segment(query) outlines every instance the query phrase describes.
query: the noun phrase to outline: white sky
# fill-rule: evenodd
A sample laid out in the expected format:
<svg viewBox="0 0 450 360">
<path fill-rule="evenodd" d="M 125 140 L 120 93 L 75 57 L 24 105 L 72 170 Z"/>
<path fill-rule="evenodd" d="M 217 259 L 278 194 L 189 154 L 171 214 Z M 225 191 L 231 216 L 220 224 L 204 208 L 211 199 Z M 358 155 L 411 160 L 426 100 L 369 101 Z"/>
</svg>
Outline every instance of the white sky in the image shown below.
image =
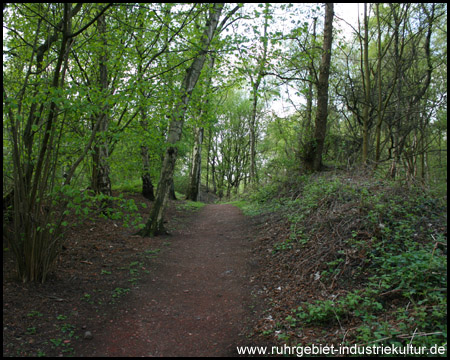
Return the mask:
<svg viewBox="0 0 450 360">
<path fill-rule="evenodd" d="M 333 26 L 338 27 L 343 30 L 343 34 L 340 35 L 345 37 L 350 38 L 352 31 L 351 27 L 344 22 L 337 18 L 343 19 L 357 29 L 358 9 L 360 14 L 364 13 L 363 12 L 363 3 L 334 3 L 334 11 L 336 16 L 333 23 Z M 291 104 L 282 99 L 275 101 L 271 104 L 271 108 L 276 112 L 278 116 L 285 116 L 289 114 L 292 114 L 295 110 Z M 304 100 L 300 98 L 296 98 L 296 102 L 300 103 Z M 292 88 L 289 95 L 293 96 L 294 92 Z M 5 37 L 5 29 L 3 29 L 3 40 Z M 246 7 L 250 5 L 251 4 L 246 4 Z M 284 93 L 284 90 L 280 92 Z M 5 55 L 2 56 L 5 58 Z"/>
<path fill-rule="evenodd" d="M 334 11 L 336 16 L 343 19 L 357 28 L 358 10 L 359 6 L 359 12 L 362 16 L 363 12 L 363 3 L 335 3 Z M 350 27 L 335 18 L 334 26 L 337 22 L 342 25 L 344 31 L 347 30 L 351 31 Z"/>
<path fill-rule="evenodd" d="M 344 32 L 339 36 L 349 39 L 353 31 L 349 25 L 345 23 L 346 22 L 352 25 L 354 28 L 358 28 L 358 11 L 362 17 L 363 11 L 363 3 L 335 3 L 334 6 L 335 17 L 332 25 L 339 28 Z M 295 112 L 295 108 L 287 100 L 279 99 L 281 100 L 275 101 L 271 104 L 271 108 L 278 116 L 283 117 Z M 294 94 L 295 90 L 291 88 L 290 91 L 290 95 L 293 100 L 300 104 L 305 102 L 303 98 L 297 97 Z M 281 90 L 282 96 L 285 90 Z M 338 20 L 343 18 L 344 21 Z"/>
</svg>

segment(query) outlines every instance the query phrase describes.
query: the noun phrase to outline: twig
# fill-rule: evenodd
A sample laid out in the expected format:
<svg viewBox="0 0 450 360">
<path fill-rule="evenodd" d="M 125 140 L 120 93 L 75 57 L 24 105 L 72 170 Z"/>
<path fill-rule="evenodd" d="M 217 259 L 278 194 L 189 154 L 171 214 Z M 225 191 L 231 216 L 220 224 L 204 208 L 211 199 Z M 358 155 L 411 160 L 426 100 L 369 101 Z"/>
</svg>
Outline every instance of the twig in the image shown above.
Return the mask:
<svg viewBox="0 0 450 360">
<path fill-rule="evenodd" d="M 346 337 L 349 331 L 357 329 L 357 327 L 353 327 L 353 328 L 346 329 L 348 330 L 346 331 L 342 340 L 342 343 L 344 343 Z"/>
<path fill-rule="evenodd" d="M 61 298 L 51 295 L 45 295 L 47 296 L 41 295 L 37 295 L 42 298 L 46 298 L 59 302 L 64 302 L 62 301 L 70 302 L 67 299 Z"/>
<path fill-rule="evenodd" d="M 411 344 L 415 335 L 417 331 L 417 329 L 416 327 L 412 336 L 411 335 L 411 339 L 409 343 L 410 344 Z"/>
<path fill-rule="evenodd" d="M 404 334 L 396 336 L 396 337 L 401 338 L 406 338 L 410 337 L 412 338 L 417 335 L 417 336 L 424 336 L 435 335 L 444 334 L 441 332 L 423 333 L 420 333 L 416 334 L 414 331 L 414 334 L 412 336 L 408 334 Z"/>
<path fill-rule="evenodd" d="M 443 334 L 442 332 L 424 333 L 420 333 L 416 334 L 416 333 L 417 327 L 412 335 L 408 334 L 395 335 L 388 337 L 383 338 L 372 341 L 365 344 L 364 345 L 364 346 L 370 344 L 386 340 L 394 338 L 399 338 L 403 339 L 411 337 L 411 342 L 416 335 L 419 336 L 423 336 L 436 335 Z"/>
<path fill-rule="evenodd" d="M 381 295 L 378 296 L 383 296 L 393 293 L 398 292 L 403 290 L 405 289 L 394 289 L 389 291 L 379 294 Z"/>
</svg>

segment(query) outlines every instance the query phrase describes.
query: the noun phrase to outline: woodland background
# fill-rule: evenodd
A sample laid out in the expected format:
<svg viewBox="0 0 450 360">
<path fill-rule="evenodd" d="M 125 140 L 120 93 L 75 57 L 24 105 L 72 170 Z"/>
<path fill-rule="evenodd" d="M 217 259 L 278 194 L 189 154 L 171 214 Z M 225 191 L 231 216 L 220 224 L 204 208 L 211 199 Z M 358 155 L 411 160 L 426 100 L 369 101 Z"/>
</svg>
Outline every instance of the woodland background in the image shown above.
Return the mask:
<svg viewBox="0 0 450 360">
<path fill-rule="evenodd" d="M 53 4 L 4 4 L 3 151 L 3 185 L 4 207 L 14 227 L 5 232 L 17 260 L 18 272 L 23 281 L 44 280 L 61 248 L 61 234 L 68 223 L 68 214 L 87 215 L 95 202 L 107 216 L 124 216 L 120 211 L 110 215 L 110 204 L 120 201 L 122 207 L 133 208 L 133 203 L 111 197 L 112 189 L 141 188 L 144 196 L 156 201 L 146 225 L 139 225 L 141 235 L 161 233 L 167 199 L 185 194 L 187 199 L 198 200 L 199 194 L 210 192 L 223 199 L 311 172 L 364 165 L 371 171 L 391 179 L 421 184 L 446 195 L 447 141 L 447 53 L 446 4 L 366 4 L 350 36 L 344 37 L 339 29 L 344 19 L 334 16 L 333 5 L 297 4 L 262 4 L 249 6 L 222 4 Z M 289 112 L 276 111 L 273 103 L 280 98 L 292 108 Z"/>
<path fill-rule="evenodd" d="M 319 298 L 279 319 L 280 328 L 261 328 L 263 334 L 278 334 L 278 341 L 291 338 L 299 321 L 323 323 L 334 319 L 341 328 L 344 314 L 356 330 L 358 342 L 385 339 L 429 345 L 446 341 L 446 259 L 447 140 L 447 7 L 446 3 L 360 4 L 360 17 L 349 23 L 335 12 L 335 4 L 229 4 L 3 3 L 3 251 L 13 253 L 18 279 L 24 283 L 44 283 L 57 266 L 68 229 L 97 217 L 121 222 L 146 237 L 167 232 L 164 226 L 169 199 L 187 199 L 197 204 L 208 199 L 232 200 L 248 214 L 282 214 L 286 239 L 268 244 L 272 256 L 266 257 L 267 268 L 289 273 L 319 266 L 305 261 L 319 261 L 329 267 L 317 276 L 329 277 L 331 289 L 347 276 L 357 283 L 340 282 L 352 290 L 335 302 Z M 143 217 L 135 201 L 122 195 L 125 191 L 139 192 L 153 204 Z M 299 248 L 309 259 L 292 261 Z M 393 303 L 384 322 L 376 319 Z M 356 312 L 365 325 L 353 323 Z M 270 223 L 267 234 L 279 225 Z M 283 295 L 280 304 L 290 297 Z"/>
</svg>

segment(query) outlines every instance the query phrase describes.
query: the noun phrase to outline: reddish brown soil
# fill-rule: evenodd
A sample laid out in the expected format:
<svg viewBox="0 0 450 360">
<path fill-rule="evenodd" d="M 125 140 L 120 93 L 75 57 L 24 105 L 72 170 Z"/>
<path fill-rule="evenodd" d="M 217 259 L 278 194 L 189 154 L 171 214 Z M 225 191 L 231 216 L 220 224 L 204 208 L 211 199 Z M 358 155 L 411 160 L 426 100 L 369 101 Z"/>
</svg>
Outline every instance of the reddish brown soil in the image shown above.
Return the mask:
<svg viewBox="0 0 450 360">
<path fill-rule="evenodd" d="M 207 205 L 192 218 L 188 228 L 177 230 L 167 239 L 171 244 L 171 250 L 160 256 L 152 264 L 150 278 L 131 294 L 113 319 L 101 329 L 96 329 L 94 337 L 80 353 L 86 356 L 229 356 L 236 355 L 236 345 L 249 345 L 242 333 L 247 324 L 245 320 L 251 315 L 250 278 L 247 268 L 248 244 L 246 220 L 238 209 L 230 205 Z"/>
<path fill-rule="evenodd" d="M 136 229 L 125 229 L 112 220 L 94 219 L 73 226 L 67 234 L 65 246 L 56 271 L 45 284 L 21 283 L 14 279 L 13 260 L 9 250 L 3 253 L 3 356 L 237 356 L 236 346 L 255 345 L 249 338 L 258 317 L 256 310 L 260 301 L 253 276 L 256 271 L 256 262 L 251 256 L 252 220 L 244 216 L 238 208 L 230 205 L 207 205 L 199 211 L 176 210 L 180 202 L 171 204 L 167 218 L 171 235 L 151 238 L 144 238 L 133 235 Z M 144 215 L 152 204 L 138 195 L 133 196 L 137 204 L 147 203 L 147 208 L 140 209 Z M 85 339 L 86 332 L 93 334 L 91 339 Z"/>
</svg>

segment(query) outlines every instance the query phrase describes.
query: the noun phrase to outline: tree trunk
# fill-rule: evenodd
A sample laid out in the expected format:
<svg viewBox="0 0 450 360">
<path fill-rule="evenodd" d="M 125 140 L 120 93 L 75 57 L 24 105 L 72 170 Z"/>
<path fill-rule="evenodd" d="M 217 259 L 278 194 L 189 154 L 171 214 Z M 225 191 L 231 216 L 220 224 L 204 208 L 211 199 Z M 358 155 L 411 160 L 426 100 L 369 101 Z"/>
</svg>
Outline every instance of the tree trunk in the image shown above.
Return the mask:
<svg viewBox="0 0 450 360">
<path fill-rule="evenodd" d="M 197 201 L 199 195 L 201 182 L 201 158 L 202 148 L 204 133 L 204 127 L 199 127 L 195 129 L 195 143 L 193 151 L 192 164 L 192 169 L 190 183 L 187 194 L 187 199 L 194 201 Z M 207 78 L 203 96 L 205 100 L 202 103 L 199 117 L 201 119 L 205 117 L 205 113 L 207 115 L 209 110 L 208 108 L 209 98 L 208 94 L 210 93 L 212 78 L 211 72 L 214 66 L 215 58 L 216 57 L 212 56 L 209 63 L 209 72 Z"/>
<path fill-rule="evenodd" d="M 376 135 L 375 133 L 376 141 L 375 166 L 376 168 L 380 159 L 380 153 L 381 155 L 380 146 L 381 139 L 382 111 L 382 97 L 381 99 L 382 91 L 381 63 L 382 58 L 381 47 L 382 40 L 381 37 L 381 29 L 380 18 L 379 5 L 377 2 L 376 7 L 377 26 L 378 34 L 377 45 L 378 49 L 377 68 L 378 84 L 377 82 L 378 88 L 378 103 L 377 116 Z"/>
<path fill-rule="evenodd" d="M 271 4 L 267 3 L 265 5 L 265 18 L 263 34 L 263 53 L 259 61 L 258 68 L 256 76 L 256 81 L 253 81 L 253 77 L 249 76 L 252 82 L 252 94 L 253 98 L 252 103 L 252 112 L 250 121 L 249 125 L 250 131 L 250 181 L 253 185 L 258 182 L 256 165 L 256 143 L 257 139 L 256 132 L 256 119 L 257 113 L 258 95 L 259 87 L 263 78 L 267 59 L 268 39 L 267 34 L 269 15 L 268 11 Z"/>
<path fill-rule="evenodd" d="M 145 227 L 139 233 L 142 237 L 167 233 L 163 225 L 165 208 L 167 204 L 170 187 L 173 181 L 173 176 L 178 149 L 176 145 L 181 139 L 185 113 L 192 94 L 205 62 L 208 49 L 216 30 L 224 3 L 215 3 L 210 10 L 208 19 L 206 23 L 202 38 L 199 45 L 199 52 L 186 72 L 182 85 L 181 92 L 182 96 L 176 104 L 169 127 L 168 142 L 169 145 L 166 150 L 161 171 L 161 175 L 159 180 L 155 202 Z"/>
<path fill-rule="evenodd" d="M 107 112 L 108 114 L 109 105 L 104 105 L 99 116 L 99 122 L 100 120 L 99 131 L 101 136 L 100 143 L 94 148 L 93 163 L 93 174 L 92 185 L 94 192 L 101 193 L 111 196 L 111 183 L 109 175 L 110 169 L 108 162 L 109 158 L 109 148 L 108 141 L 105 135 L 108 129 L 109 118 Z M 107 59 L 107 42 L 105 37 L 106 31 L 106 26 L 105 17 L 102 16 L 97 20 L 98 24 L 98 30 L 103 43 L 103 45 L 99 59 L 99 74 L 100 72 L 99 83 L 100 87 L 105 97 L 107 96 L 108 86 Z"/>
<path fill-rule="evenodd" d="M 303 164 L 306 170 L 320 171 L 322 164 L 322 155 L 326 133 L 328 109 L 328 83 L 330 67 L 332 38 L 332 23 L 334 14 L 333 11 L 333 3 L 326 3 L 325 8 L 325 22 L 324 31 L 323 52 L 321 61 L 317 91 L 318 96 L 317 109 L 313 139 L 306 146 L 306 150 L 303 159 Z"/>
<path fill-rule="evenodd" d="M 12 144 L 14 187 L 12 192 L 14 211 L 12 236 L 7 235 L 12 250 L 16 258 L 16 264 L 19 276 L 23 282 L 32 281 L 38 281 L 45 282 L 47 274 L 55 264 L 62 239 L 60 227 L 52 228 L 48 226 L 49 222 L 54 222 L 55 210 L 47 194 L 53 190 L 52 183 L 55 171 L 53 159 L 57 145 L 56 130 L 59 112 L 58 100 L 48 99 L 50 102 L 46 119 L 42 115 L 30 114 L 24 132 L 24 146 L 32 145 L 28 141 L 34 139 L 31 131 L 32 125 L 42 122 L 42 137 L 38 146 L 38 154 L 34 160 L 35 166 L 26 162 L 29 160 L 23 156 L 19 138 L 22 134 L 19 125 L 19 119 L 14 113 L 13 109 L 9 108 L 7 112 L 10 119 L 10 128 L 12 139 Z M 64 84 L 65 72 L 71 47 L 73 43 L 70 37 L 73 16 L 71 3 L 64 3 L 63 18 L 53 36 L 47 37 L 46 46 L 58 40 L 60 33 L 62 38 L 56 52 L 57 58 L 49 71 L 53 71 L 51 84 L 48 84 L 48 92 L 62 88 Z M 35 80 L 40 87 L 47 83 L 49 74 L 43 75 L 39 71 Z M 36 58 L 40 60 L 48 49 L 39 47 Z M 10 102 L 4 87 L 3 94 L 5 104 Z M 42 64 L 36 61 L 35 68 L 40 69 Z M 39 36 L 39 26 L 36 30 Z"/>
<path fill-rule="evenodd" d="M 363 130 L 362 163 L 366 165 L 368 155 L 369 137 L 369 117 L 370 95 L 370 74 L 368 52 L 369 43 L 368 42 L 368 31 L 369 33 L 368 24 L 367 7 L 367 3 L 364 3 L 364 26 L 365 30 L 364 35 L 364 47 L 363 51 L 364 71 L 364 90 L 365 98 L 363 114 Z"/>
<path fill-rule="evenodd" d="M 256 124 L 257 102 L 257 94 L 259 85 L 258 81 L 253 88 L 253 104 L 252 113 L 249 126 L 250 146 L 250 183 L 256 183 L 257 178 L 256 171 Z"/>
<path fill-rule="evenodd" d="M 209 172 L 210 156 L 211 152 L 212 134 L 212 127 L 210 126 L 209 130 L 208 147 L 207 151 L 206 168 L 206 192 L 209 192 Z"/>
<path fill-rule="evenodd" d="M 313 58 L 311 58 L 311 61 L 309 67 L 309 78 L 310 80 L 308 84 L 308 91 L 306 109 L 306 132 L 307 136 L 310 136 L 311 132 L 312 124 L 312 115 L 313 91 L 313 78 L 315 77 L 314 68 Z M 315 44 L 316 42 L 316 33 L 317 17 L 314 18 L 313 35 L 313 42 L 311 43 Z"/>
<path fill-rule="evenodd" d="M 217 190 L 216 177 L 215 160 L 215 155 L 214 153 L 212 158 L 211 165 L 211 179 L 213 187 L 213 193 L 217 195 Z"/>
<path fill-rule="evenodd" d="M 170 184 L 169 191 L 168 195 L 170 200 L 177 200 L 176 193 L 175 194 L 175 189 L 173 177 L 173 173 L 172 175 L 172 178 Z"/>
<path fill-rule="evenodd" d="M 148 145 L 141 145 L 141 154 L 143 167 L 142 168 L 142 195 L 147 199 L 151 201 L 155 201 L 154 191 L 154 187 L 151 180 L 150 171 L 150 164 L 148 152 Z M 146 116 L 145 111 L 142 106 L 140 110 L 141 112 L 141 125 L 144 132 L 148 132 L 148 122 Z"/>
<path fill-rule="evenodd" d="M 313 58 L 311 58 L 311 61 L 308 67 L 309 77 L 308 88 L 308 92 L 306 98 L 306 107 L 305 111 L 306 115 L 306 119 L 305 130 L 299 132 L 298 141 L 298 148 L 297 157 L 300 162 L 302 161 L 302 149 L 304 145 L 305 139 L 309 139 L 312 135 L 312 118 L 313 98 L 314 94 L 313 92 L 313 88 L 315 81 L 312 80 L 316 77 L 315 76 Z M 316 34 L 317 16 L 312 20 L 314 20 L 313 27 L 312 44 L 315 44 L 316 40 Z"/>
<path fill-rule="evenodd" d="M 193 151 L 193 159 L 192 170 L 189 188 L 187 194 L 186 198 L 193 201 L 197 201 L 200 189 L 201 175 L 201 157 L 203 138 L 204 129 L 202 127 L 195 130 L 195 145 Z"/>
<path fill-rule="evenodd" d="M 154 188 L 151 180 L 150 173 L 150 168 L 148 152 L 148 148 L 146 145 L 142 145 L 144 146 L 141 146 L 141 152 L 143 164 L 142 183 L 142 193 L 145 198 L 151 201 L 155 200 L 154 192 Z"/>
</svg>

